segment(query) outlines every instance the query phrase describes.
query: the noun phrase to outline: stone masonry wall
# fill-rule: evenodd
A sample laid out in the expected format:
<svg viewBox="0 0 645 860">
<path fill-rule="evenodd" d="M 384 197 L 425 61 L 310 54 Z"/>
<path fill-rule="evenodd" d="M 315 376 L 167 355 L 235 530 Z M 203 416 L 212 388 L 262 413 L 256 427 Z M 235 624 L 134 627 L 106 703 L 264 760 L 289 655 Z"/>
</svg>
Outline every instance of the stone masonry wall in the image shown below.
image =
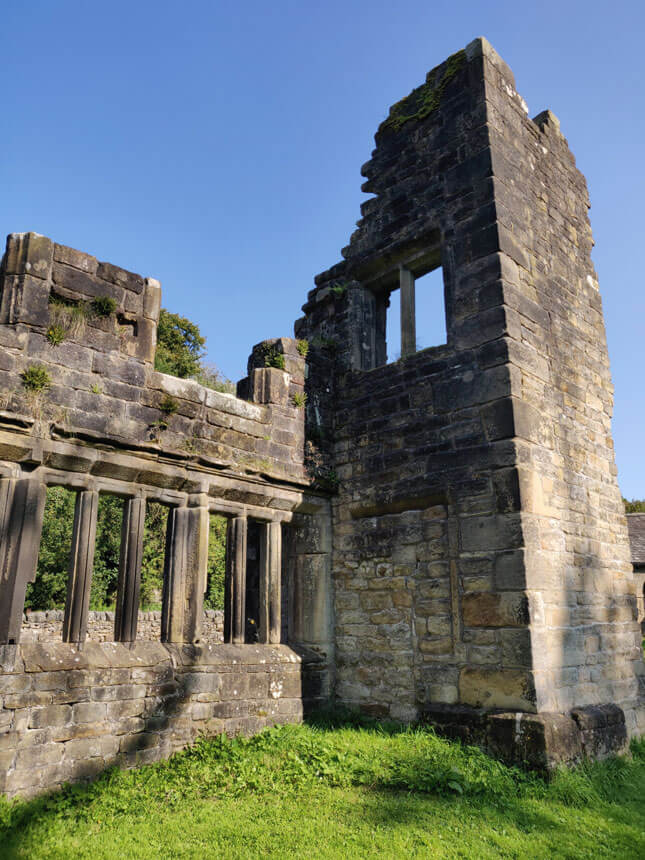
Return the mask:
<svg viewBox="0 0 645 860">
<path fill-rule="evenodd" d="M 0 427 L 3 413 L 9 415 L 14 429 L 17 421 L 38 436 L 106 441 L 144 453 L 145 457 L 164 457 L 195 464 L 205 463 L 246 473 L 260 473 L 308 483 L 303 467 L 304 445 L 301 412 L 293 403 L 293 395 L 304 388 L 304 360 L 290 339 L 277 340 L 277 351 L 285 351 L 290 373 L 276 368 L 261 369 L 249 396 L 253 403 L 204 387 L 195 382 L 155 372 L 153 365 L 161 293 L 158 282 L 97 261 L 94 257 L 57 244 L 34 233 L 9 235 L 2 265 L 3 288 L 0 309 L 0 344 L 3 348 L 0 364 Z M 56 345 L 47 336 L 60 314 L 59 297 L 86 309 L 80 324 L 63 321 L 64 340 Z M 24 389 L 18 376 L 33 366 L 46 368 L 52 386 L 39 393 Z M 90 308 L 97 296 L 115 300 L 117 309 L 107 317 L 96 316 Z M 267 375 L 275 382 L 269 390 L 258 381 Z"/>
<path fill-rule="evenodd" d="M 430 72 L 424 84 L 394 106 L 376 134 L 376 148 L 362 170 L 370 197 L 340 263 L 318 276 L 295 332 L 318 346 L 309 363 L 307 429 L 323 465 L 339 483 L 333 502 L 337 693 L 340 700 L 373 712 L 412 719 L 436 707 L 567 713 L 573 708 L 617 703 L 624 710 L 631 733 L 642 727 L 642 663 L 624 514 L 617 484 L 610 429 L 612 395 L 601 307 L 592 265 L 587 190 L 553 116 L 547 113 L 530 120 L 509 68 L 481 38 Z M 385 366 L 386 308 L 406 269 L 415 278 L 441 264 L 444 275 L 448 342 Z"/>
<path fill-rule="evenodd" d="M 331 692 L 333 641 L 330 614 L 316 610 L 311 624 L 308 604 L 321 608 L 329 598 L 329 548 L 320 553 L 321 563 L 312 569 L 301 548 L 285 549 L 284 564 L 289 569 L 289 600 L 283 577 L 282 535 L 292 521 L 321 523 L 329 521 L 328 489 L 315 485 L 305 464 L 303 399 L 305 360 L 293 338 L 273 339 L 254 348 L 238 397 L 154 371 L 156 329 L 160 305 L 159 284 L 32 233 L 9 235 L 0 271 L 0 793 L 29 795 L 96 774 L 112 764 L 131 765 L 157 760 L 194 741 L 199 733 L 251 733 L 268 725 L 301 719 L 304 703 L 327 703 Z M 26 586 L 35 578 L 47 486 L 63 486 L 76 492 L 65 612 L 23 615 Z M 101 493 L 124 498 L 115 613 L 89 613 L 98 502 Z M 138 612 L 146 504 L 151 501 L 164 504 L 168 510 L 161 613 Z M 207 581 L 209 514 L 227 517 L 226 614 L 202 612 Z M 298 631 L 280 614 L 288 602 L 303 622 Z M 302 632 L 313 651 L 302 651 Z M 299 652 L 308 654 L 305 674 Z"/>
<path fill-rule="evenodd" d="M 529 119 L 509 69 L 484 39 L 478 39 L 429 72 L 425 82 L 393 107 L 375 136 L 376 148 L 362 169 L 369 198 L 340 263 L 318 276 L 291 337 L 257 343 L 235 397 L 154 371 L 160 285 L 32 233 L 9 236 L 0 276 L 0 792 L 29 794 L 94 774 L 110 763 L 129 765 L 161 758 L 207 731 L 250 732 L 275 722 L 300 719 L 304 703 L 339 702 L 403 720 L 428 719 L 449 735 L 484 745 L 503 758 L 543 765 L 623 750 L 628 735 L 645 729 L 643 666 L 625 518 L 617 485 L 610 425 L 613 398 L 600 299 L 592 263 L 587 189 L 552 113 Z M 26 586 L 35 576 L 46 486 L 63 485 L 77 491 L 66 608 L 62 618 L 22 619 Z M 124 497 L 116 619 L 88 617 L 98 499 L 102 492 Z M 161 618 L 137 612 L 146 502 L 160 502 L 169 507 Z M 203 613 L 210 513 L 228 517 L 224 644 L 204 643 L 204 629 L 221 624 Z M 414 353 L 414 281 L 442 266 L 448 343 Z M 387 305 L 401 295 L 403 359 L 386 366 Z"/>
<path fill-rule="evenodd" d="M 64 643 L 5 646 L 0 684 L 0 792 L 30 796 L 70 781 L 91 778 L 111 765 L 132 766 L 156 761 L 194 741 L 200 733 L 254 733 L 265 726 L 301 720 L 306 672 L 302 657 L 286 646 L 197 646 L 139 642 L 129 648 L 119 643 L 87 643 L 81 652 Z"/>
<path fill-rule="evenodd" d="M 505 249 L 503 283 L 508 333 L 507 346 L 515 411 L 533 410 L 531 426 L 516 434 L 518 468 L 509 491 L 508 508 L 522 512 L 524 576 L 516 565 L 516 582 L 525 584 L 531 605 L 531 639 L 538 709 L 563 712 L 575 707 L 616 701 L 624 708 L 630 730 L 645 729 L 645 714 L 639 706 L 639 684 L 643 679 L 643 661 L 625 512 L 617 481 L 611 427 L 613 396 L 601 300 L 590 254 L 593 243 L 587 211 L 590 205 L 585 179 L 577 169 L 557 119 L 547 110 L 530 122 L 517 97 L 507 97 L 516 85 L 506 66 L 490 63 L 486 91 L 499 232 L 513 237 L 514 245 Z"/>
<path fill-rule="evenodd" d="M 32 611 L 24 615 L 20 642 L 61 642 L 64 614 L 63 610 L 49 610 L 45 611 Z M 88 619 L 87 642 L 114 642 L 115 613 L 110 611 L 90 611 Z M 210 644 L 224 641 L 224 611 L 205 609 L 203 614 L 202 627 L 202 641 Z M 140 611 L 138 615 L 137 640 L 161 641 L 161 611 Z"/>
</svg>

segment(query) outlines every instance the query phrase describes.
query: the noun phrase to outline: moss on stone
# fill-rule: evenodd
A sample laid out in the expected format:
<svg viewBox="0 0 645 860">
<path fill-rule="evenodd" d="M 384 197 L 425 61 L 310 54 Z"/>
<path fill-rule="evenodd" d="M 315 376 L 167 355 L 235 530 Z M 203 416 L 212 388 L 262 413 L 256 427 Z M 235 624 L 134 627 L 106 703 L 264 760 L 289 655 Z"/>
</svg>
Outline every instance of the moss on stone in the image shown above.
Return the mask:
<svg viewBox="0 0 645 860">
<path fill-rule="evenodd" d="M 436 110 L 439 106 L 448 83 L 451 81 L 465 62 L 465 52 L 462 50 L 450 56 L 444 64 L 443 72 L 439 81 L 435 84 L 435 76 L 420 87 L 416 89 L 406 97 L 391 107 L 389 117 L 381 124 L 381 130 L 390 129 L 397 131 L 408 121 L 424 119 Z"/>
</svg>

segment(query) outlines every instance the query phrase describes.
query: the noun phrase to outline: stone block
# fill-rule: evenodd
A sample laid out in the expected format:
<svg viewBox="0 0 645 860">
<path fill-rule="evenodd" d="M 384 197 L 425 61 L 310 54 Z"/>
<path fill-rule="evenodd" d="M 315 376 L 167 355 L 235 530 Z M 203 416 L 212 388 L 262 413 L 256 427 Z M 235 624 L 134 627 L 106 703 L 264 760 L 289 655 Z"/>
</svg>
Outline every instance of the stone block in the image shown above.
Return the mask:
<svg viewBox="0 0 645 860">
<path fill-rule="evenodd" d="M 73 705 L 73 714 L 72 718 L 74 722 L 81 723 L 96 722 L 104 719 L 106 715 L 106 705 L 98 702 L 85 702 Z"/>
<path fill-rule="evenodd" d="M 76 250 L 59 244 L 54 244 L 53 259 L 57 262 L 63 263 L 78 269 L 91 275 L 96 274 L 98 263 L 97 259 L 93 256 Z"/>
<path fill-rule="evenodd" d="M 72 708 L 68 705 L 53 705 L 48 707 L 36 708 L 31 712 L 29 723 L 29 728 L 46 728 L 54 726 L 59 726 L 68 724 L 71 720 L 72 716 Z"/>
<path fill-rule="evenodd" d="M 580 707 L 572 709 L 571 716 L 579 729 L 583 754 L 591 759 L 601 759 L 626 752 L 628 745 L 628 736 L 624 712 L 620 707 L 614 704 Z"/>
<path fill-rule="evenodd" d="M 3 263 L 4 273 L 8 275 L 26 275 L 46 281 L 50 276 L 53 256 L 54 246 L 51 240 L 46 237 L 36 233 L 11 233 L 7 238 L 6 252 Z"/>
<path fill-rule="evenodd" d="M 465 627 L 523 627 L 529 624 L 529 605 L 528 596 L 521 592 L 503 592 L 498 594 L 486 592 L 463 594 L 462 601 L 463 623 Z"/>
<path fill-rule="evenodd" d="M 532 769 L 547 771 L 566 763 L 575 763 L 581 758 L 582 750 L 580 735 L 575 722 L 570 716 L 557 713 L 528 714 L 520 713 L 491 714 L 488 718 L 487 747 L 492 754 L 510 764 L 519 764 Z"/>
<path fill-rule="evenodd" d="M 527 711 L 536 711 L 536 698 L 535 687 L 531 672 L 527 670 L 509 669 L 494 669 L 465 667 L 460 670 L 459 681 L 459 697 L 462 704 L 488 708 L 514 708 Z"/>
<path fill-rule="evenodd" d="M 249 389 L 250 399 L 255 403 L 266 404 L 270 403 L 283 406 L 289 405 L 289 376 L 286 372 L 276 368 L 264 367 L 254 369 L 249 378 L 250 385 Z"/>
</svg>

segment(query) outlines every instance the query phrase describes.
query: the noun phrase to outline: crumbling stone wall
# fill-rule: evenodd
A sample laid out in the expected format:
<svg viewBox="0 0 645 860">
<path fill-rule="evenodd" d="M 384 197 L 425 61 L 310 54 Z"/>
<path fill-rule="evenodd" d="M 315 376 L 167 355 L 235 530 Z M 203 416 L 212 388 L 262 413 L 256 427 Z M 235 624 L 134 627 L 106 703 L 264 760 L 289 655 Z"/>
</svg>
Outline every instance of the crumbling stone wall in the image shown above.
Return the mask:
<svg viewBox="0 0 645 860">
<path fill-rule="evenodd" d="M 612 395 L 601 305 L 592 265 L 587 188 L 552 114 L 546 112 L 530 121 L 509 69 L 485 40 L 477 40 L 429 73 L 425 83 L 392 108 L 376 135 L 376 148 L 362 170 L 370 197 L 340 263 L 318 276 L 295 333 L 321 345 L 311 360 L 308 423 L 339 484 L 333 504 L 333 570 L 335 591 L 337 696 L 346 703 L 391 716 L 468 723 L 467 709 L 508 710 L 510 726 L 517 711 L 568 714 L 573 708 L 618 703 L 632 733 L 644 727 L 640 683 L 643 667 L 624 512 L 617 483 L 610 429 Z M 440 264 L 443 270 L 448 342 L 416 353 L 409 346 L 414 334 L 414 280 Z M 386 366 L 386 311 L 401 292 L 403 359 Z M 548 729 L 541 743 L 552 743 L 557 731 Z"/>
<path fill-rule="evenodd" d="M 255 347 L 238 397 L 156 372 L 153 366 L 160 301 L 160 285 L 32 233 L 10 235 L 0 272 L 0 792 L 29 794 L 93 774 L 114 762 L 129 765 L 158 759 L 192 741 L 200 731 L 252 732 L 272 723 L 301 719 L 304 704 L 329 700 L 333 651 L 330 615 L 317 610 L 311 625 L 302 599 L 324 607 L 330 595 L 329 551 L 320 551 L 321 562 L 312 569 L 306 548 L 290 539 L 291 528 L 322 532 L 329 517 L 328 490 L 315 486 L 305 465 L 303 400 L 305 360 L 293 338 L 275 339 Z M 77 492 L 65 612 L 23 615 L 26 586 L 35 577 L 46 488 L 56 484 Z M 114 614 L 88 612 L 99 493 L 112 493 L 124 498 L 117 605 Z M 162 612 L 138 612 L 145 506 L 150 500 L 168 506 Z M 211 513 L 227 517 L 226 613 L 203 612 Z M 253 637 L 249 639 L 247 575 L 253 578 Z M 297 629 L 282 612 L 288 605 L 303 623 Z"/>
</svg>

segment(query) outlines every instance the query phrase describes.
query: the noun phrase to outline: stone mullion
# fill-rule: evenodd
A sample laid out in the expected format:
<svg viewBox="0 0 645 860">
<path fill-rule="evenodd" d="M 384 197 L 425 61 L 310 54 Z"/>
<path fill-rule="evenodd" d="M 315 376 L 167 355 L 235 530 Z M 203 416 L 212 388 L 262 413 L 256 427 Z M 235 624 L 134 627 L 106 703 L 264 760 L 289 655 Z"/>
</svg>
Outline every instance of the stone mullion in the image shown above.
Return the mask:
<svg viewBox="0 0 645 860">
<path fill-rule="evenodd" d="M 70 556 L 65 613 L 63 625 L 63 641 L 82 643 L 86 636 L 95 547 L 98 505 L 98 492 L 90 490 L 77 492 L 74 519 L 72 544 Z"/>
<path fill-rule="evenodd" d="M 161 635 L 161 642 L 184 642 L 184 636 L 185 569 L 187 510 L 183 508 L 171 508 L 168 513 L 165 548 Z"/>
<path fill-rule="evenodd" d="M 225 596 L 225 641 L 230 643 L 241 644 L 245 642 L 246 574 L 247 520 L 246 516 L 238 516 L 230 519 L 228 523 L 227 537 Z"/>
<path fill-rule="evenodd" d="M 416 352 L 416 326 L 415 303 L 415 280 L 412 272 L 402 266 L 399 271 L 400 295 L 401 357 L 405 357 Z"/>
<path fill-rule="evenodd" d="M 136 638 L 139 604 L 145 509 L 145 498 L 129 498 L 124 504 L 121 537 L 121 546 L 117 600 L 115 618 L 115 640 L 122 642 L 133 642 Z"/>
<path fill-rule="evenodd" d="M 2 596 L 0 603 L 0 644 L 15 644 L 19 643 L 27 584 L 35 580 L 47 487 L 36 478 L 20 479 L 1 479 L 0 484 L 0 514 L 2 518 L 0 540 L 1 551 L 0 564 L 0 592 Z"/>
<path fill-rule="evenodd" d="M 186 597 L 184 605 L 185 609 L 183 628 L 185 642 L 198 642 L 201 638 L 204 594 L 207 585 L 208 547 L 210 520 L 208 508 L 204 506 L 198 506 L 187 509 L 186 552 L 185 593 Z"/>
<path fill-rule="evenodd" d="M 262 525 L 260 545 L 260 604 L 259 637 L 260 643 L 278 644 L 281 640 L 281 555 L 282 531 L 280 522 L 269 522 Z"/>
</svg>

